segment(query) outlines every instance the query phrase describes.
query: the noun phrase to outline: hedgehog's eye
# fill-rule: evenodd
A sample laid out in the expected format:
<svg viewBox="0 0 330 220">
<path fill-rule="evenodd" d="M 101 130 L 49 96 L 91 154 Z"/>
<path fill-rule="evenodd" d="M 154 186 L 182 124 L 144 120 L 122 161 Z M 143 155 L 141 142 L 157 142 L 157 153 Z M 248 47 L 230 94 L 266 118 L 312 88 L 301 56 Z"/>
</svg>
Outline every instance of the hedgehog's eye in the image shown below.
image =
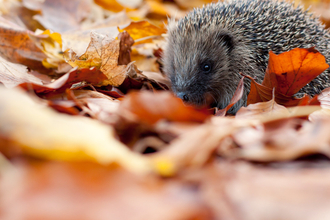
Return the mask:
<svg viewBox="0 0 330 220">
<path fill-rule="evenodd" d="M 211 71 L 212 67 L 210 62 L 204 62 L 203 64 L 202 62 L 201 68 L 204 73 L 209 73 Z"/>
</svg>

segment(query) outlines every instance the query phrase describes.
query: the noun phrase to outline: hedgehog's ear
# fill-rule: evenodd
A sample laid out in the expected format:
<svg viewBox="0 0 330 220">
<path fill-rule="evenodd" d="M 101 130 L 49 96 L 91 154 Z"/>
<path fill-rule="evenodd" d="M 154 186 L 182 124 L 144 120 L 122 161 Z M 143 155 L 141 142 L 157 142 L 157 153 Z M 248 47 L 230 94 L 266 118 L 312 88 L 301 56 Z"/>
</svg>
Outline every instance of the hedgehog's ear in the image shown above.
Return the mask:
<svg viewBox="0 0 330 220">
<path fill-rule="evenodd" d="M 218 38 L 224 45 L 225 46 L 227 47 L 229 52 L 231 52 L 234 47 L 234 43 L 233 36 L 228 33 L 222 33 L 218 35 Z"/>
</svg>

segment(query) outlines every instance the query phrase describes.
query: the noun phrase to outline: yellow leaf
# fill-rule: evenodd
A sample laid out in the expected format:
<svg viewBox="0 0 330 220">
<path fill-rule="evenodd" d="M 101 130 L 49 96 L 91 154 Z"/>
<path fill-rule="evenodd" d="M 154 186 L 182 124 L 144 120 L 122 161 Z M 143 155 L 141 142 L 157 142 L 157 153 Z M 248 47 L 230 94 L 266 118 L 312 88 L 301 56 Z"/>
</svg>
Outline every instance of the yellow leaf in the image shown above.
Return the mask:
<svg viewBox="0 0 330 220">
<path fill-rule="evenodd" d="M 175 164 L 166 158 L 158 158 L 154 160 L 154 165 L 155 169 L 160 175 L 165 176 L 170 176 L 174 175 L 176 171 Z"/>
<path fill-rule="evenodd" d="M 96 161 L 103 164 L 116 163 L 131 170 L 139 172 L 146 172 L 149 168 L 149 163 L 147 159 L 140 155 L 133 153 L 114 137 L 113 128 L 97 121 L 84 117 L 73 117 L 69 115 L 59 113 L 50 108 L 35 102 L 27 94 L 20 90 L 16 89 L 6 89 L 0 86 L 0 138 L 3 137 L 20 147 L 24 154 L 47 159 L 75 161 L 89 160 Z"/>
<path fill-rule="evenodd" d="M 35 42 L 39 49 L 40 49 L 48 56 L 42 62 L 45 67 L 48 68 L 56 68 L 61 64 L 65 63 L 62 53 L 62 39 L 60 34 L 49 30 L 47 30 L 43 32 L 39 30 L 38 30 L 33 34 L 29 35 L 31 39 Z"/>
</svg>

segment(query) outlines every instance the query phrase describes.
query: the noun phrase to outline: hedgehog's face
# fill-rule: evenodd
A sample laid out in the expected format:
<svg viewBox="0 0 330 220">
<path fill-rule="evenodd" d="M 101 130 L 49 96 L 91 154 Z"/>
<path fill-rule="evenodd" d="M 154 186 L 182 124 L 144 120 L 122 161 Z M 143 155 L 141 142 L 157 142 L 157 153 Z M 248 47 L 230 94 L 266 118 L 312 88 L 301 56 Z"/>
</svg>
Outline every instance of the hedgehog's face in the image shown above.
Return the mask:
<svg viewBox="0 0 330 220">
<path fill-rule="evenodd" d="M 231 53 L 235 48 L 235 43 L 232 35 L 225 31 L 221 31 L 217 30 L 213 32 L 209 30 L 201 31 L 182 32 L 170 29 L 168 35 L 168 42 L 164 55 L 164 65 L 165 71 L 171 80 L 173 92 L 185 102 L 197 105 L 211 105 L 223 108 L 228 105 L 238 83 L 239 79 L 237 75 L 233 75 L 231 60 Z"/>
</svg>

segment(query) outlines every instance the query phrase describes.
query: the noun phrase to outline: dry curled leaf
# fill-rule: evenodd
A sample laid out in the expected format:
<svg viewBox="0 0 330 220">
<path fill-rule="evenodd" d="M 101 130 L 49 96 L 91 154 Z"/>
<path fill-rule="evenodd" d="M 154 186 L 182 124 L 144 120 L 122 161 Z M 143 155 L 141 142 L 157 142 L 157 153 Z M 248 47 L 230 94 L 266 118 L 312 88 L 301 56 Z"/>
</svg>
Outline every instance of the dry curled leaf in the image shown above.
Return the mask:
<svg viewBox="0 0 330 220">
<path fill-rule="evenodd" d="M 132 37 L 125 31 L 123 32 L 121 32 L 118 36 L 119 41 L 120 39 L 120 51 L 118 59 L 118 64 L 121 65 L 126 65 L 130 63 L 131 61 L 131 53 L 132 49 L 131 48 L 134 43 L 134 41 Z"/>
<path fill-rule="evenodd" d="M 74 67 L 82 68 L 86 68 L 95 67 L 99 69 L 107 76 L 107 79 L 99 82 L 98 86 L 104 86 L 109 85 L 118 86 L 122 84 L 126 77 L 127 73 L 127 65 L 118 65 L 118 61 L 120 50 L 120 40 L 113 39 L 101 34 L 91 32 L 91 41 L 85 53 L 79 57 L 77 57 L 75 52 L 71 50 L 64 53 L 65 58 L 70 65 Z"/>
</svg>

